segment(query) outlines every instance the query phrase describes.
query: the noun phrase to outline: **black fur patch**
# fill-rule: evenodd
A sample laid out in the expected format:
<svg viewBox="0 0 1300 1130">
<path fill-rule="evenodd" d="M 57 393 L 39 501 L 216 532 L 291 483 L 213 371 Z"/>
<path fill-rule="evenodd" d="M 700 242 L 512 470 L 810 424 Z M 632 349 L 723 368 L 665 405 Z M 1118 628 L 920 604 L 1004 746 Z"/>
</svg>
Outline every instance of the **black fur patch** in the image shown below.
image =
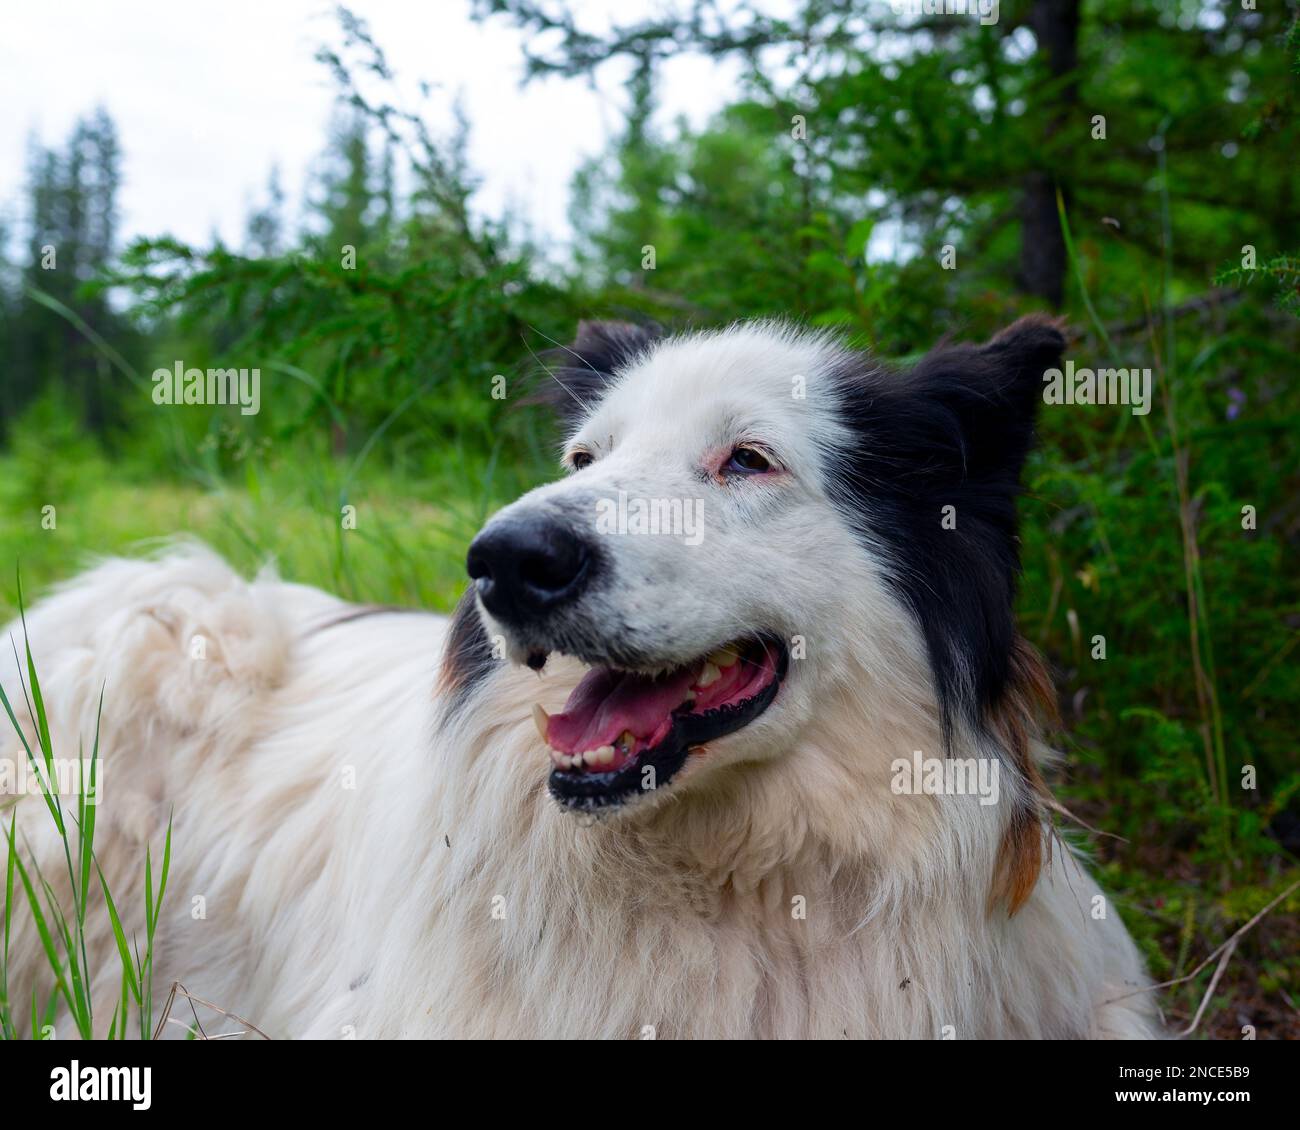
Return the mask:
<svg viewBox="0 0 1300 1130">
<path fill-rule="evenodd" d="M 598 404 L 612 378 L 647 351 L 651 345 L 664 335 L 657 326 L 644 326 L 618 321 L 583 321 L 579 323 L 575 341 L 567 347 L 547 351 L 541 358 L 546 369 L 529 401 L 544 403 L 555 410 L 568 430 L 576 429 Z"/>
<path fill-rule="evenodd" d="M 474 588 L 472 584 L 459 601 L 453 615 L 446 643 L 440 676 L 440 685 L 447 697 L 446 709 L 450 714 L 457 709 L 499 662 L 492 654 L 492 646 L 477 609 Z"/>
<path fill-rule="evenodd" d="M 1057 324 L 1042 316 L 1022 318 L 986 345 L 940 345 L 907 373 L 875 369 L 865 357 L 847 358 L 838 374 L 843 416 L 855 436 L 849 459 L 831 457 L 826 468 L 834 500 L 866 538 L 887 550 L 889 580 L 916 616 L 926 641 L 947 737 L 959 715 L 978 727 L 1004 691 L 1015 633 L 1013 607 L 1019 568 L 1016 504 L 1022 467 L 1031 447 L 1044 370 L 1059 365 L 1066 340 Z M 955 529 L 942 527 L 945 506 L 954 506 Z"/>
</svg>

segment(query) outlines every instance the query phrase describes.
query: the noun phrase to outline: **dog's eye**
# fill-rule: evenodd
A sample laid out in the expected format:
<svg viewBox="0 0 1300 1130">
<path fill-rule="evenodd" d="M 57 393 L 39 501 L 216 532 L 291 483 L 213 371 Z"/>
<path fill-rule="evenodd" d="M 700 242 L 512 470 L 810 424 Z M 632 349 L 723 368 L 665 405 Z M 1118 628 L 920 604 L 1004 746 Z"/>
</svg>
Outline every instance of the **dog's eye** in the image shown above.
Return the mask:
<svg viewBox="0 0 1300 1130">
<path fill-rule="evenodd" d="M 589 452 L 580 450 L 574 452 L 570 458 L 570 464 L 575 471 L 579 471 L 591 465 L 594 461 L 594 456 Z"/>
<path fill-rule="evenodd" d="M 767 458 L 753 448 L 741 446 L 734 449 L 725 465 L 724 470 L 747 474 L 761 473 L 770 469 L 771 465 Z"/>
</svg>

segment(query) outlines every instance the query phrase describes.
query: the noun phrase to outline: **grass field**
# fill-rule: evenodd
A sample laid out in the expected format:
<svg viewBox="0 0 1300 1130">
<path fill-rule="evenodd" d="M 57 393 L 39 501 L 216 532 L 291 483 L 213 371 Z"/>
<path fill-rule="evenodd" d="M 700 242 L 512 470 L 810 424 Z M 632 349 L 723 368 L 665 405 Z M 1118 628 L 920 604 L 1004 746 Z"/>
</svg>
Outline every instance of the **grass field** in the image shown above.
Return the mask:
<svg viewBox="0 0 1300 1130">
<path fill-rule="evenodd" d="M 71 459 L 43 445 L 29 444 L 0 457 L 0 539 L 8 561 L 20 567 L 25 590 L 34 595 L 77 572 L 92 556 L 142 553 L 173 537 L 201 538 L 246 574 L 271 563 L 286 580 L 318 585 L 350 600 L 388 602 L 447 610 L 465 589 L 464 550 L 489 513 L 532 483 L 526 470 L 515 468 L 492 479 L 490 455 L 467 466 L 457 457 L 434 463 L 435 471 L 422 478 L 375 469 L 360 477 L 301 443 L 292 455 L 244 455 L 234 475 L 188 474 L 162 479 L 87 447 Z M 17 611 L 16 575 L 12 566 L 0 580 L 0 610 L 7 618 Z"/>
</svg>

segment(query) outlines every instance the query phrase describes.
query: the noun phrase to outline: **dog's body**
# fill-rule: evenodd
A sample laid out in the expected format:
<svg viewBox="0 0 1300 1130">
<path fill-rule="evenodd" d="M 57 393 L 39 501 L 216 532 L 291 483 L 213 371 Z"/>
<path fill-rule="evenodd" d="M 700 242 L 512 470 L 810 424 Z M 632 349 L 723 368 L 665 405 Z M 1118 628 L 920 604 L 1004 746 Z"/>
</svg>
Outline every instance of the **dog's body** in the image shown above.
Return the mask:
<svg viewBox="0 0 1300 1130">
<path fill-rule="evenodd" d="M 264 577 L 248 584 L 201 550 L 102 565 L 29 613 L 28 631 L 60 755 L 91 739 L 102 685 L 104 786 L 96 837 L 99 859 L 130 929 L 141 930 L 143 844 L 158 850 L 171 807 L 176 825 L 155 985 L 175 980 L 275 1036 L 1135 1038 L 1158 1033 L 1142 964 L 1115 911 L 1071 853 L 1048 833 L 1033 740 L 1034 661 L 1000 618 L 1009 613 L 1014 551 L 991 550 L 1006 514 L 975 495 L 1010 496 L 1029 435 L 993 422 L 1014 466 L 1008 477 L 974 441 L 962 448 L 960 478 L 908 489 L 858 522 L 844 519 L 856 496 L 829 481 L 825 453 L 852 451 L 846 415 L 831 407 L 846 356 L 824 341 L 765 326 L 655 346 L 624 327 L 587 330 L 619 355 L 611 362 L 578 341 L 583 366 L 556 375 L 582 411 L 570 421 L 570 449 L 590 456 L 574 476 L 528 495 L 490 523 L 470 554 L 477 595 L 449 622 L 429 614 L 355 610 L 319 592 Z M 547 545 L 576 526 L 592 500 L 624 491 L 707 502 L 704 541 L 616 533 L 570 560 L 567 541 L 519 582 L 501 531 Z M 897 790 L 895 764 L 917 750 L 999 766 L 997 797 Z M 920 511 L 954 504 L 962 546 L 917 531 L 921 544 L 955 555 L 951 567 L 900 560 L 881 525 Z M 966 358 L 1029 373 L 1060 341 L 1036 322 Z M 39 797 L 19 801 L 18 825 L 51 882 L 62 873 L 62 852 Z M 901 457 L 906 414 L 856 462 L 855 490 L 882 489 L 878 473 Z M 35 933 L 20 913 L 10 960 L 10 996 L 21 1001 L 40 971 Z M 121 989 L 107 928 L 97 927 L 96 1017 L 110 1016 Z M 947 612 L 921 607 L 907 585 L 919 575 L 937 602 L 959 600 L 962 583 L 994 588 Z M 718 386 L 693 397 L 673 380 L 704 365 Z M 649 720 L 596 749 L 570 735 Z M 763 449 L 762 461 L 736 456 L 734 428 Z M 676 670 L 686 691 L 653 715 Z M 792 375 L 806 382 L 807 400 L 788 405 Z M 969 639 L 994 652 L 992 667 L 971 657 Z M 739 687 L 707 713 L 710 687 Z M 1010 411 L 1004 387 L 977 398 Z M 0 671 L 7 690 L 20 680 L 9 659 Z M 852 411 L 892 409 L 870 398 Z M 0 756 L 22 755 L 7 737 Z"/>
</svg>

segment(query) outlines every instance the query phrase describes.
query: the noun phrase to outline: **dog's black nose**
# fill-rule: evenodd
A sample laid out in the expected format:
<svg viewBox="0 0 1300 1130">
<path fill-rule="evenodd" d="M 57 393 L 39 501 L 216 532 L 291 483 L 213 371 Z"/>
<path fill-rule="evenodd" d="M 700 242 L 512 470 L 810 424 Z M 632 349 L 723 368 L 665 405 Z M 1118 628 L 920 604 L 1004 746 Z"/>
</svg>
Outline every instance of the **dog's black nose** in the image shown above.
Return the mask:
<svg viewBox="0 0 1300 1130">
<path fill-rule="evenodd" d="M 575 598 L 584 588 L 591 572 L 592 554 L 589 545 L 562 520 L 541 515 L 522 515 L 493 521 L 472 541 L 467 554 L 467 569 L 488 612 L 506 622 L 525 622 Z"/>
</svg>

